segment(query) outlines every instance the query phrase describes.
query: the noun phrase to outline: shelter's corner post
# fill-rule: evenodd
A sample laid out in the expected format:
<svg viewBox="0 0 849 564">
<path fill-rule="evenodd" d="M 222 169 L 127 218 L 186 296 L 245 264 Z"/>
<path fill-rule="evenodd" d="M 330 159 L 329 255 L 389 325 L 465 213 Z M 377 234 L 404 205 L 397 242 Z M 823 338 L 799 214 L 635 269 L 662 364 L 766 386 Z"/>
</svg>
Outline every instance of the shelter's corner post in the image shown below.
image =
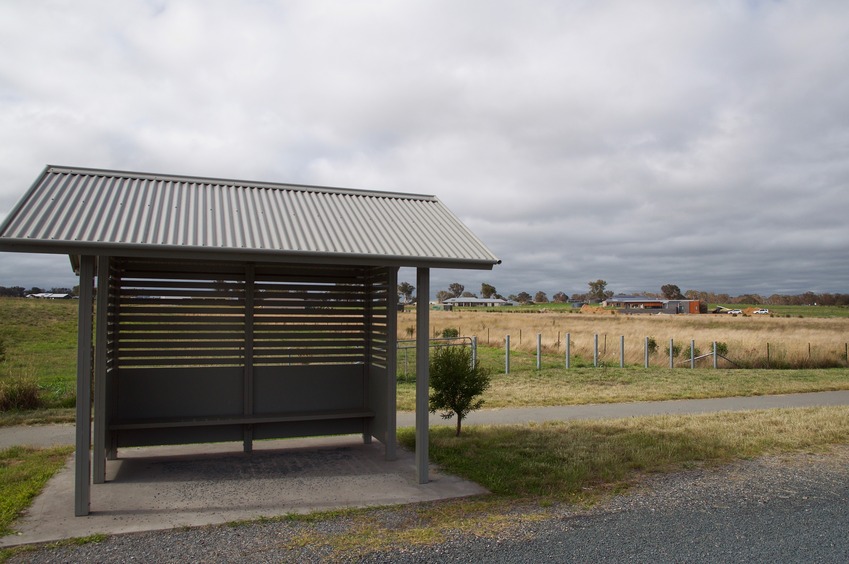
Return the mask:
<svg viewBox="0 0 849 564">
<path fill-rule="evenodd" d="M 245 269 L 244 297 L 245 303 L 245 323 L 243 392 L 243 414 L 247 417 L 252 416 L 254 412 L 254 328 L 255 306 L 255 267 L 254 263 L 248 263 Z M 247 455 L 253 452 L 253 424 L 244 424 L 243 429 L 243 450 Z"/>
<path fill-rule="evenodd" d="M 419 267 L 417 271 L 416 339 L 416 378 L 415 449 L 416 471 L 419 485 L 429 482 L 429 403 L 428 399 L 429 389 L 429 316 L 430 274 L 429 269 Z"/>
<path fill-rule="evenodd" d="M 90 459 L 91 439 L 91 389 L 92 369 L 93 287 L 95 264 L 95 256 L 81 256 L 80 261 L 80 283 L 78 331 L 76 400 L 76 435 L 75 458 L 75 516 L 87 516 L 90 510 L 91 463 Z"/>
<path fill-rule="evenodd" d="M 398 298 L 397 290 L 398 284 L 398 267 L 389 267 L 387 271 L 386 324 L 386 376 L 387 402 L 387 424 L 385 445 L 385 460 L 390 461 L 397 460 L 397 326 Z"/>
<path fill-rule="evenodd" d="M 374 289 L 380 286 L 374 283 L 374 272 L 370 272 L 364 279 L 362 283 L 364 311 L 363 326 L 365 338 L 363 353 L 364 362 L 362 366 L 361 378 L 362 396 L 362 407 L 367 408 L 371 403 L 372 398 L 370 390 L 374 376 L 373 372 L 375 361 L 375 334 L 376 326 L 375 319 L 376 311 L 383 310 L 379 305 L 376 309 L 373 304 L 380 294 Z M 362 418 L 362 436 L 363 444 L 372 444 L 372 436 L 375 431 L 370 418 Z"/>
<path fill-rule="evenodd" d="M 94 420 L 92 473 L 93 483 L 100 484 L 105 482 L 106 468 L 106 440 L 107 428 L 106 403 L 107 354 L 108 338 L 109 264 L 109 256 L 98 256 L 96 266 L 97 285 L 95 315 L 94 394 Z"/>
</svg>

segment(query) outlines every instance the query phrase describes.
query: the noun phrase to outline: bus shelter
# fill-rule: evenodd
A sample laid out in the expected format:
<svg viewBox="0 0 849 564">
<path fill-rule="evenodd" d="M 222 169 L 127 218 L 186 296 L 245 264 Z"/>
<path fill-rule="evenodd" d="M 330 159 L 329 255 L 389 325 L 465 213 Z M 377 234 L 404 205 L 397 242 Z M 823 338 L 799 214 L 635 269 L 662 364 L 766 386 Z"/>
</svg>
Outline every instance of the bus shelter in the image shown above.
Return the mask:
<svg viewBox="0 0 849 564">
<path fill-rule="evenodd" d="M 416 469 L 419 483 L 428 482 L 428 301 L 431 268 L 490 269 L 500 261 L 434 196 L 64 167 L 47 166 L 0 227 L 0 251 L 67 254 L 80 279 L 78 332 L 75 515 L 90 513 L 90 484 L 105 481 L 106 460 L 116 458 L 121 447 L 240 441 L 247 453 L 259 439 L 361 433 L 364 441 L 380 440 L 389 460 L 396 456 L 396 325 L 398 268 L 417 268 Z"/>
</svg>

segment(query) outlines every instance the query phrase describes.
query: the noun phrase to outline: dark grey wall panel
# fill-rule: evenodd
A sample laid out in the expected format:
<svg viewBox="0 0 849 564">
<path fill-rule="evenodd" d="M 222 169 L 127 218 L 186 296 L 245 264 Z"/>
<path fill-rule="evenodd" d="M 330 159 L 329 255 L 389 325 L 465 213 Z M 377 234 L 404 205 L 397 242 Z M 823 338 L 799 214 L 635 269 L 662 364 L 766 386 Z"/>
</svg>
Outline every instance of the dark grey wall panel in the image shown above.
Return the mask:
<svg viewBox="0 0 849 564">
<path fill-rule="evenodd" d="M 234 416 L 242 413 L 243 367 L 208 367 L 197 368 L 121 369 L 118 375 L 118 412 L 120 420 L 222 416 Z"/>
<path fill-rule="evenodd" d="M 364 407 L 363 371 L 365 365 L 302 365 L 267 367 L 254 367 L 254 413 L 258 415 L 291 412 L 321 411 L 345 409 L 356 409 Z"/>
</svg>

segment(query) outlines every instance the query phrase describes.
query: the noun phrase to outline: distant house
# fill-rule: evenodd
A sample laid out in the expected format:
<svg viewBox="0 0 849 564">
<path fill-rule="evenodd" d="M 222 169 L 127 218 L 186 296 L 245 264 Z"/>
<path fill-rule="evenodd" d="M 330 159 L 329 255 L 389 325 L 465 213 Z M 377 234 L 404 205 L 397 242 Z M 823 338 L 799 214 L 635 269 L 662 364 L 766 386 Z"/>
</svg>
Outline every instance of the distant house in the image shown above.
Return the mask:
<svg viewBox="0 0 849 564">
<path fill-rule="evenodd" d="M 61 293 L 37 293 L 33 294 L 27 294 L 26 298 L 45 299 L 70 299 L 73 297 L 71 294 Z"/>
<path fill-rule="evenodd" d="M 619 308 L 624 313 L 654 313 L 677 314 L 696 314 L 700 313 L 699 307 L 700 303 L 699 300 L 691 300 L 683 299 L 675 300 L 655 298 L 651 298 L 643 296 L 625 296 L 621 295 L 610 298 L 602 302 L 602 306 Z"/>
<path fill-rule="evenodd" d="M 497 307 L 514 305 L 513 302 L 499 298 L 488 298 L 466 297 L 457 297 L 455 298 L 450 298 L 443 301 L 443 304 L 460 307 Z"/>
</svg>

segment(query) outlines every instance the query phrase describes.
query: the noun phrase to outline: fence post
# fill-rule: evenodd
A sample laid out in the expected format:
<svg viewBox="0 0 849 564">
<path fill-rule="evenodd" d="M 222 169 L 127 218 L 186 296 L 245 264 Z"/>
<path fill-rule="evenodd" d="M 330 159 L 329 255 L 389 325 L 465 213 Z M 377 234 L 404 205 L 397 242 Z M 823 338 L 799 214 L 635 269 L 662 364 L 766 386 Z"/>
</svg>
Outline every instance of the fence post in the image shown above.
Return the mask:
<svg viewBox="0 0 849 564">
<path fill-rule="evenodd" d="M 624 341 L 625 337 L 624 336 L 620 336 L 620 368 L 624 368 L 625 364 L 624 357 L 624 346 L 625 348 Z"/>
<path fill-rule="evenodd" d="M 598 367 L 598 334 L 594 334 L 594 344 L 593 363 L 594 367 Z"/>
<path fill-rule="evenodd" d="M 770 345 L 768 341 L 766 344 L 766 363 L 768 369 L 770 366 Z"/>
<path fill-rule="evenodd" d="M 717 350 L 717 344 L 715 340 L 713 343 L 713 367 L 715 370 L 718 366 L 717 357 L 718 357 Z"/>
<path fill-rule="evenodd" d="M 566 333 L 565 338 L 565 363 L 566 369 L 570 369 L 571 357 L 571 352 L 570 333 Z"/>
<path fill-rule="evenodd" d="M 505 374 L 510 374 L 510 335 L 508 334 L 505 339 Z"/>
<path fill-rule="evenodd" d="M 674 357 L 673 353 L 674 347 L 674 340 L 670 338 L 669 347 L 669 365 L 670 369 L 674 368 Z"/>
<path fill-rule="evenodd" d="M 472 340 L 472 367 L 474 370 L 474 368 L 477 364 L 477 337 L 473 335 Z"/>
<path fill-rule="evenodd" d="M 541 369 L 541 334 L 538 332 L 536 342 L 536 369 L 539 370 Z"/>
<path fill-rule="evenodd" d="M 690 354 L 690 367 L 692 370 L 695 366 L 695 341 L 691 339 Z"/>
<path fill-rule="evenodd" d="M 644 366 L 645 368 L 649 368 L 649 337 L 647 336 L 644 341 Z"/>
</svg>

